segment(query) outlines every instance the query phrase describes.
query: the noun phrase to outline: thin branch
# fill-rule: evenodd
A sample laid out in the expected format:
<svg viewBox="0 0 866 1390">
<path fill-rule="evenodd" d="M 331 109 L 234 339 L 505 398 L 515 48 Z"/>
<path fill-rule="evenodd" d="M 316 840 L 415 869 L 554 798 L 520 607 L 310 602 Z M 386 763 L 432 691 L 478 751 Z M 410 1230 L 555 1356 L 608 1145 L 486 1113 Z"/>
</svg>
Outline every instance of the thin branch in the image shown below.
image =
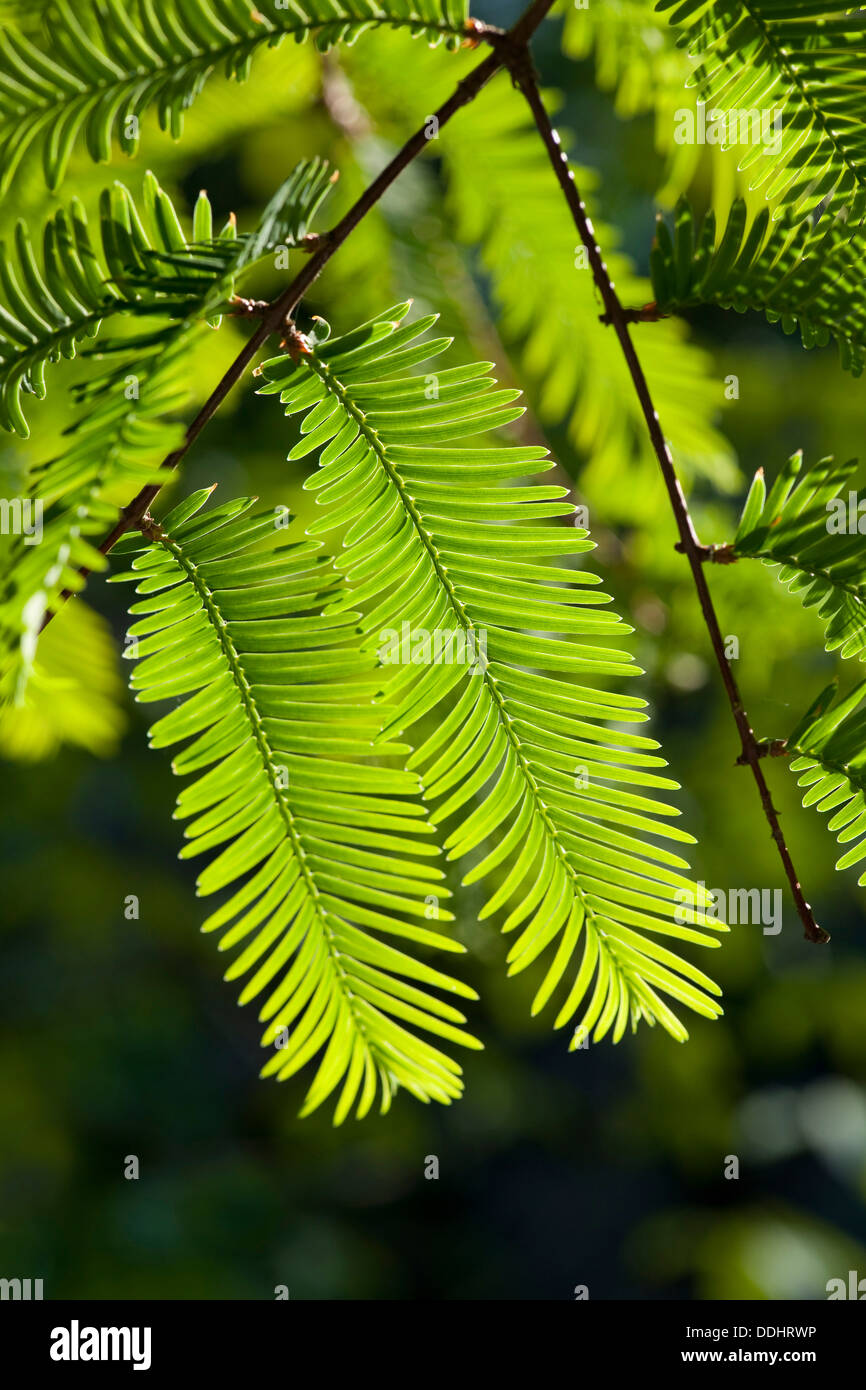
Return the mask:
<svg viewBox="0 0 866 1390">
<path fill-rule="evenodd" d="M 260 318 L 259 324 L 187 429 L 183 444 L 165 458 L 160 470 L 172 473 L 270 336 L 287 328 L 293 311 L 335 253 L 402 172 L 428 147 L 430 121 L 428 117 L 331 231 L 318 238 L 308 262 L 283 293 L 264 309 L 254 301 L 239 301 L 240 315 Z M 491 53 L 458 84 L 454 92 L 434 114 L 440 130 L 462 107 L 473 101 L 496 72 L 510 64 L 520 52 L 526 53 L 529 39 L 550 10 L 555 0 L 535 0 L 507 33 L 472 20 L 466 34 L 471 46 L 482 40 L 492 45 Z M 99 545 L 100 553 L 107 554 L 124 533 L 136 528 L 165 484 L 152 484 L 144 487 L 128 505 L 122 508 L 117 523 Z M 57 609 L 47 612 L 40 631 L 47 626 Z M 58 607 L 72 595 L 67 589 L 59 596 Z M 78 573 L 85 580 L 91 571 L 85 568 Z"/>
<path fill-rule="evenodd" d="M 536 75 L 526 48 L 514 51 L 496 45 L 529 106 L 587 254 L 605 310 L 605 321 L 612 325 L 620 342 L 663 476 L 680 535 L 680 548 L 688 557 L 701 610 L 741 740 L 740 761 L 749 765 L 758 788 L 762 806 L 783 865 L 807 939 L 818 944 L 829 940 L 829 934 L 817 924 L 810 906 L 806 901 L 760 763 L 762 745 L 757 741 L 724 648 L 724 642 L 702 565 L 708 550 L 698 539 L 667 441 L 664 437 L 644 373 L 629 333 L 629 316 L 619 300 L 571 170 L 541 98 Z"/>
</svg>

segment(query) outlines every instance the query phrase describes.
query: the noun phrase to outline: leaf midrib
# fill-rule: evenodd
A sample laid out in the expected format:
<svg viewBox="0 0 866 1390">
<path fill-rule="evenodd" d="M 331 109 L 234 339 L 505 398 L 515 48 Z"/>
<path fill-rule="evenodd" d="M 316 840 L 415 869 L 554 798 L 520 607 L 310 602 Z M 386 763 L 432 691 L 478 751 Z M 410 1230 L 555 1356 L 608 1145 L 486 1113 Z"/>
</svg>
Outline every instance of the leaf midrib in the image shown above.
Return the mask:
<svg viewBox="0 0 866 1390">
<path fill-rule="evenodd" d="M 342 955 L 326 916 L 312 870 L 308 867 L 306 852 L 289 803 L 277 781 L 277 765 L 240 657 L 212 592 L 194 562 L 189 560 L 178 543 L 165 533 L 158 540 L 172 555 L 187 577 L 201 600 L 230 670 L 280 814 L 286 826 L 291 845 L 321 924 L 332 965 L 338 977 L 355 1026 L 361 1035 L 368 1054 L 378 1061 L 376 1049 L 371 1045 L 363 1018 L 359 1017 L 356 1010 L 356 998 L 340 959 Z"/>
<path fill-rule="evenodd" d="M 381 464 L 388 478 L 397 489 L 406 510 L 445 591 L 454 612 L 465 632 L 475 632 L 475 626 L 465 609 L 439 558 L 437 550 L 420 514 L 397 469 L 388 458 L 387 450 L 378 433 L 367 421 L 365 413 L 352 399 L 349 391 L 315 352 L 304 359 L 332 393 L 336 395 L 347 414 L 354 420 Z M 523 753 L 522 746 L 494 677 L 487 668 L 480 672 L 485 685 L 499 712 L 501 724 L 504 728 L 549 839 L 573 885 L 574 892 L 583 907 L 585 926 L 596 932 L 600 950 L 608 951 L 607 936 L 595 920 L 597 914 L 589 904 L 579 882 Z M 629 974 L 614 953 L 615 968 Z"/>
</svg>

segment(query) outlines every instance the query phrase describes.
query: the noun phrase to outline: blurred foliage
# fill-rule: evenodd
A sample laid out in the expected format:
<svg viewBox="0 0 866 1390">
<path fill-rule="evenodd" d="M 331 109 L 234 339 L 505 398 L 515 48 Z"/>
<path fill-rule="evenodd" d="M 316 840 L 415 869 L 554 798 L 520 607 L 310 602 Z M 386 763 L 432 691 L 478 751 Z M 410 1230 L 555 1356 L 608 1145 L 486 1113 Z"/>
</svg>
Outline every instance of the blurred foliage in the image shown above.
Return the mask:
<svg viewBox="0 0 866 1390">
<path fill-rule="evenodd" d="M 794 779 L 775 761 L 767 772 L 807 894 L 834 940 L 820 951 L 806 945 L 786 891 L 782 933 L 735 927 L 713 959 L 727 1009 L 719 1023 L 696 1020 L 685 1048 L 656 1033 L 569 1054 L 528 1011 L 534 981 L 503 976 L 504 941 L 467 913 L 457 930 L 470 948 L 468 983 L 486 988 L 470 1022 L 488 1048 L 466 1064 L 467 1098 L 445 1112 L 398 1102 L 387 1119 L 333 1132 L 326 1114 L 299 1121 L 286 1090 L 257 1081 L 257 1028 L 218 979 L 209 944 L 198 936 L 192 869 L 177 860 L 169 762 L 146 751 L 142 713 L 131 704 L 119 757 L 99 761 L 72 745 L 46 763 L 3 765 L 3 967 L 0 980 L 0 1274 L 45 1278 L 46 1297 L 266 1298 L 284 1283 L 293 1298 L 569 1299 L 585 1283 L 592 1298 L 824 1298 L 827 1279 L 866 1269 L 866 968 L 862 899 L 853 873 L 835 874 L 836 847 L 816 818 L 800 811 Z M 345 327 L 408 293 L 441 312 L 459 347 L 497 359 L 500 379 L 526 384 L 532 411 L 517 428 L 546 436 L 589 511 L 604 581 L 636 626 L 636 652 L 688 825 L 699 837 L 695 873 L 710 886 L 782 888 L 780 868 L 738 750 L 660 481 L 642 469 L 638 488 L 622 457 L 590 458 L 579 396 L 560 389 L 544 407 L 545 368 L 524 382 L 530 325 L 500 317 L 496 265 L 476 223 L 455 241 L 452 177 L 461 123 L 482 138 L 507 93 L 500 75 L 472 113 L 462 113 L 365 221 L 313 288 L 303 308 Z M 220 218 L 234 211 L 246 226 L 299 158 L 323 155 L 342 171 L 328 213 L 335 220 L 406 132 L 424 121 L 437 91 L 450 88 L 466 59 L 391 36 L 400 84 L 383 88 L 377 34 L 336 58 L 291 45 L 263 55 L 254 80 L 240 87 L 214 77 L 188 114 L 182 145 L 147 125 L 140 156 L 97 169 L 77 154 L 67 180 L 88 206 L 115 175 L 137 193 L 147 166 L 189 212 L 205 186 Z M 699 308 L 679 344 L 697 365 L 694 399 L 713 438 L 724 406 L 724 470 L 693 473 L 693 515 L 705 543 L 731 539 L 748 478 L 762 465 L 771 479 L 793 451 L 846 458 L 858 450 L 863 386 L 839 373 L 833 347 L 809 353 L 768 325 Z M 592 63 L 562 57 L 557 22 L 537 36 L 537 58 L 546 87 L 563 93 L 562 125 L 575 160 L 590 167 L 598 219 L 618 226 L 624 252 L 645 275 L 654 195 L 671 180 L 651 87 L 628 103 L 614 77 L 595 87 Z M 832 674 L 819 620 L 760 566 L 739 564 L 710 573 L 724 632 L 739 639 L 737 670 L 758 734 L 784 734 Z M 183 493 L 219 480 L 219 498 L 246 492 L 310 518 L 301 467 L 285 463 L 291 436 L 249 389 L 234 392 L 186 460 Z M 20 476 L 50 454 L 71 414 L 65 392 L 79 366 L 62 363 L 50 399 L 33 407 L 34 438 L 7 448 L 3 476 Z M 99 692 L 72 686 L 66 728 L 41 718 L 38 736 L 49 753 L 62 735 L 108 754 L 120 731 L 116 712 L 99 721 Z M 71 625 L 84 621 L 122 647 L 123 594 L 96 580 L 87 594 L 103 620 L 82 619 L 78 603 L 53 628 L 58 680 L 90 679 L 66 654 Z M 190 385 L 195 402 L 204 398 L 242 338 L 234 323 L 205 339 Z M 1 229 L 57 205 L 33 177 L 0 207 Z M 720 196 L 700 161 L 678 176 L 697 202 Z M 475 4 L 477 16 L 507 24 L 518 4 Z M 276 293 L 301 264 L 294 252 L 289 270 L 262 277 L 261 294 Z M 580 332 L 609 353 L 588 299 Z M 88 649 L 106 689 L 112 685 L 101 636 Z M 635 332 L 643 360 L 652 363 L 655 324 Z M 439 1156 L 440 1180 L 424 1179 L 426 1156 Z M 140 1158 L 140 1179 L 124 1180 L 127 1155 Z M 475 150 L 479 198 L 484 198 L 485 159 Z M 737 375 L 738 398 L 725 402 L 725 379 Z M 739 1179 L 724 1177 L 728 1156 L 739 1157 Z M 5 725 L 0 734 L 7 753 L 17 733 Z M 542 221 L 535 256 L 548 246 Z"/>
<path fill-rule="evenodd" d="M 5 757 L 36 761 L 54 755 L 63 743 L 78 745 L 101 757 L 115 754 L 126 721 L 115 644 L 106 620 L 82 603 L 70 603 L 42 637 L 23 701 L 0 708 L 0 751 Z"/>
</svg>

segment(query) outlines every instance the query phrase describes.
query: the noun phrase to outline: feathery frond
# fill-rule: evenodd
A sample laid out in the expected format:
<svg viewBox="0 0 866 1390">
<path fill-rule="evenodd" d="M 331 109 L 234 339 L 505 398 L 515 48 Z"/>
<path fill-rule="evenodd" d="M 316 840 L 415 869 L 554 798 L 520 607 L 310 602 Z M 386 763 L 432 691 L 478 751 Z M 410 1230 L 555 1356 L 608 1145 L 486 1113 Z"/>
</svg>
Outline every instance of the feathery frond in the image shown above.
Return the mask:
<svg viewBox="0 0 866 1390">
<path fill-rule="evenodd" d="M 75 243 L 63 241 L 64 255 L 59 262 L 47 254 L 54 241 L 46 229 L 45 296 L 65 308 L 69 319 L 64 338 L 73 353 L 82 333 L 99 327 L 109 315 L 138 317 L 153 314 L 165 322 L 145 332 L 123 332 L 99 342 L 110 363 L 76 389 L 81 414 L 66 434 L 67 448 L 35 470 L 29 480 L 27 506 L 43 509 L 41 543 L 35 547 L 22 532 L 11 538 L 3 564 L 0 591 L 0 699 L 21 700 L 30 674 L 40 626 L 63 592 L 81 589 L 80 569 L 103 570 L 106 562 L 91 540 L 109 531 L 118 517 L 118 497 L 130 498 L 157 479 L 158 468 L 184 437 L 177 416 L 188 400 L 188 365 L 200 345 L 205 322 L 218 323 L 218 312 L 246 272 L 276 246 L 291 247 L 302 239 L 332 180 L 323 160 L 301 162 L 268 203 L 255 230 L 239 236 L 233 222 L 215 238 L 210 203 L 203 192 L 196 205 L 191 239 L 186 237 L 171 201 L 151 176 L 145 177 L 141 219 L 127 190 L 118 184 L 104 195 L 101 224 L 102 257 L 97 256 L 82 213 L 57 214 L 49 225 L 75 229 Z M 82 294 L 64 301 L 60 287 L 66 266 L 87 266 L 95 315 L 106 302 L 103 318 L 88 322 Z M 20 389 L 33 379 L 20 374 L 38 350 L 32 345 L 0 367 L 14 424 Z"/>
<path fill-rule="evenodd" d="M 0 315 L 0 425 L 25 437 L 29 434 L 20 399 L 23 391 L 44 398 L 46 365 L 73 356 L 84 342 L 96 336 L 105 320 L 123 312 L 185 317 L 191 312 L 190 281 L 195 280 L 195 289 L 212 287 L 213 275 L 198 266 L 160 267 L 151 288 L 145 273 L 151 256 L 166 257 L 191 250 L 170 200 L 150 174 L 145 181 L 143 200 L 147 231 L 128 190 L 118 183 L 102 193 L 98 239 L 92 232 L 84 208 L 77 199 L 47 220 L 43 231 L 41 261 L 37 261 L 29 228 L 19 221 L 15 235 L 15 260 L 0 244 L 0 285 L 3 299 Z M 224 232 L 213 251 L 222 278 L 235 240 L 233 225 Z M 158 350 L 164 339 L 140 336 L 127 344 L 128 351 Z"/>
<path fill-rule="evenodd" d="M 714 304 L 743 313 L 751 309 L 763 312 L 770 323 L 779 322 L 788 335 L 799 328 L 804 347 L 824 346 L 833 338 L 837 342 L 843 367 L 859 377 L 866 352 L 866 304 L 860 271 L 865 248 L 863 234 L 851 228 L 844 219 L 772 223 L 766 208 L 749 225 L 745 202 L 735 201 L 723 233 L 717 236 L 715 217 L 710 212 L 698 226 L 688 201 L 682 198 L 677 205 L 673 238 L 664 220 L 660 218 L 650 259 L 655 299 L 662 313 L 700 304 Z"/>
<path fill-rule="evenodd" d="M 129 363 L 99 377 L 97 394 L 65 437 L 69 442 L 61 455 L 36 468 L 30 478 L 28 496 L 10 502 L 27 510 L 28 519 L 38 517 L 42 537 L 35 545 L 21 525 L 7 539 L 2 555 L 0 597 L 0 703 L 22 703 L 31 674 L 45 615 L 55 612 L 62 592 L 78 593 L 84 584 L 79 571 L 101 572 L 108 563 L 93 542 L 114 527 L 119 511 L 117 496 L 133 497 L 145 485 L 159 481 L 158 471 L 163 459 L 182 442 L 183 428 L 175 417 L 188 398 L 184 372 L 197 335 L 191 331 L 169 346 L 137 376 L 128 376 Z"/>
<path fill-rule="evenodd" d="M 149 733 L 155 749 L 185 743 L 172 762 L 177 775 L 196 774 L 179 796 L 176 817 L 187 822 L 182 859 L 218 851 L 197 878 L 202 897 L 231 887 L 232 895 L 207 918 L 203 931 L 222 931 L 220 950 L 242 946 L 225 978 L 247 977 L 240 1003 L 262 996 L 263 1046 L 275 1048 L 262 1073 L 286 1080 L 318 1056 L 318 1066 L 302 1112 L 309 1113 L 342 1085 L 334 1119 L 339 1124 L 356 1104 L 359 1117 L 368 1112 L 379 1088 L 383 1112 L 399 1085 L 420 1099 L 450 1103 L 462 1090 L 459 1065 L 414 1033 L 417 1027 L 456 1044 L 477 1048 L 458 1010 L 418 984 L 473 999 L 474 991 L 382 938 L 460 952 L 463 946 L 424 925 L 430 901 L 449 896 L 435 865 L 416 775 L 378 762 L 406 746 L 380 740 L 375 656 L 358 649 L 356 612 L 321 615 L 321 602 L 340 592 L 339 577 L 317 554 L 319 543 L 284 543 L 280 514 L 251 512 L 252 499 L 239 499 L 205 511 L 206 490 L 181 503 L 151 532 L 153 539 L 127 538 L 118 549 L 139 552 L 123 579 L 137 581 L 126 655 L 138 661 L 131 682 L 138 702 L 173 702 Z M 451 920 L 451 913 L 439 907 L 437 920 Z"/>
<path fill-rule="evenodd" d="M 81 344 L 97 335 L 104 321 L 118 315 L 152 316 L 173 321 L 210 317 L 231 294 L 236 277 L 276 244 L 297 244 L 331 184 L 326 164 L 319 159 L 301 163 L 275 194 L 255 232 L 239 239 L 233 220 L 215 237 L 210 202 L 202 192 L 196 206 L 192 237 L 186 235 L 170 198 L 150 173 L 144 179 L 141 214 L 122 183 L 105 189 L 100 200 L 99 237 L 92 234 L 85 211 L 78 199 L 52 216 L 43 228 L 41 261 L 37 259 L 27 224 L 17 223 L 14 261 L 0 243 L 0 425 L 26 436 L 29 430 L 19 402 L 23 391 L 44 397 L 46 366 L 62 357 L 74 357 Z M 120 341 L 120 350 L 140 358 L 162 352 L 174 330 L 171 321 L 166 327 Z"/>
<path fill-rule="evenodd" d="M 453 860 L 491 843 L 463 882 L 505 873 L 481 915 L 509 909 L 503 930 L 522 928 L 508 956 L 512 975 L 551 951 L 533 1008 L 538 1012 L 563 982 L 569 984 L 555 1021 L 560 1028 L 583 1009 L 571 1046 L 585 1036 L 621 1038 L 629 1021 L 658 1021 L 680 1040 L 687 1032 L 661 995 L 711 1018 L 718 1015 L 717 988 L 701 971 L 657 942 L 660 935 L 706 946 L 718 943 L 693 925 L 716 927 L 702 912 L 702 891 L 681 875 L 686 862 L 647 836 L 689 843 L 691 836 L 667 823 L 678 811 L 653 795 L 678 785 L 661 774 L 654 740 L 609 726 L 643 720 L 641 699 L 609 691 L 599 680 L 635 677 L 639 670 L 618 642 L 632 630 L 610 611 L 596 575 L 567 567 L 567 560 L 594 548 L 585 531 L 562 523 L 575 511 L 561 487 L 517 485 L 517 480 L 550 466 L 544 448 L 489 448 L 467 443 L 519 416 L 516 391 L 496 390 L 489 363 L 430 368 L 450 341 L 425 337 L 436 316 L 405 324 L 406 304 L 338 339 L 319 329 L 294 353 L 263 364 L 264 394 L 278 394 L 288 415 L 301 414 L 301 438 L 289 458 L 318 454 L 319 472 L 308 481 L 325 513 L 308 534 L 344 531 L 344 553 L 338 562 L 350 589 L 325 610 L 334 622 L 349 608 L 363 610 L 362 630 L 377 641 L 384 665 L 393 665 L 388 732 L 398 737 L 436 709 L 436 725 L 411 756 L 439 821 L 453 822 L 446 844 Z M 684 925 L 675 905 L 686 892 L 698 906 Z"/>
<path fill-rule="evenodd" d="M 372 27 L 403 27 L 433 43 L 459 44 L 465 32 L 466 0 L 290 0 L 135 0 L 54 0 L 43 40 L 33 39 L 11 27 L 0 30 L 0 194 L 7 190 L 22 159 L 34 144 L 41 147 L 46 182 L 52 190 L 61 184 L 73 149 L 82 138 L 93 161 L 107 161 L 114 140 L 127 155 L 138 149 L 141 117 L 154 107 L 162 128 L 179 139 L 185 112 L 215 69 L 239 81 L 247 80 L 256 51 L 290 37 L 300 42 L 310 38 L 323 50 L 339 42 L 350 42 Z"/>
<path fill-rule="evenodd" d="M 856 459 L 837 465 L 832 458 L 824 458 L 802 473 L 802 453 L 796 453 L 781 472 L 768 493 L 761 468 L 756 472 L 731 549 L 735 558 L 759 558 L 778 571 L 778 579 L 809 608 L 814 608 L 825 627 L 825 649 L 829 652 L 839 650 L 842 657 L 866 660 L 866 558 L 856 505 L 851 529 L 851 501 L 846 487 L 857 467 Z"/>
<path fill-rule="evenodd" d="M 866 208 L 866 132 L 861 119 L 866 83 L 863 42 L 864 22 L 860 12 L 827 0 L 659 0 L 658 7 L 680 31 L 680 41 L 700 60 L 691 79 L 713 111 L 778 113 L 778 128 L 770 141 L 757 140 L 740 162 L 740 170 L 752 171 L 750 188 L 765 188 L 767 198 L 804 216 L 826 199 L 849 208 L 849 220 L 860 221 Z"/>
<path fill-rule="evenodd" d="M 798 775 L 798 785 L 807 789 L 803 798 L 803 807 L 815 806 L 819 813 L 829 815 L 828 827 L 841 845 L 851 845 L 835 864 L 838 871 L 846 869 L 866 859 L 866 710 L 863 706 L 866 684 L 864 680 L 842 700 L 831 703 L 836 690 L 835 682 L 822 693 L 786 741 L 787 751 L 798 755 L 789 763 L 790 771 Z M 865 869 L 857 880 L 860 885 L 866 884 Z"/>
</svg>

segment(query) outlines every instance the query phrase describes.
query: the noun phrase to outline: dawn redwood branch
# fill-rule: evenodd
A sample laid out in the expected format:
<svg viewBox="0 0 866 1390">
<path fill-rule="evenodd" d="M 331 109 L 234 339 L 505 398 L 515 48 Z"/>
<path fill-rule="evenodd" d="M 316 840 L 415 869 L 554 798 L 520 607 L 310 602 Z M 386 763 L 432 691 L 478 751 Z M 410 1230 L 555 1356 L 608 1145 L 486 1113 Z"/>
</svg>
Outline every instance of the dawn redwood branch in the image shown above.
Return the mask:
<svg viewBox="0 0 866 1390">
<path fill-rule="evenodd" d="M 687 555 L 704 620 L 742 744 L 738 761 L 749 765 L 758 788 L 762 807 L 783 865 L 807 939 L 815 944 L 829 941 L 829 934 L 818 925 L 803 892 L 760 763 L 768 748 L 757 741 L 724 648 L 724 642 L 703 569 L 705 559 L 722 559 L 710 554 L 713 548 L 700 545 L 667 441 L 664 437 L 644 373 L 630 335 L 629 323 L 636 316 L 623 309 L 571 171 L 540 94 L 537 78 L 527 49 L 507 50 L 494 39 L 494 45 L 498 49 L 529 106 L 587 254 L 594 280 L 606 310 L 602 320 L 614 328 L 624 355 L 663 476 L 680 535 L 679 550 Z"/>
<path fill-rule="evenodd" d="M 296 306 L 346 239 L 402 172 L 424 151 L 428 144 L 429 116 L 341 219 L 330 231 L 315 239 L 309 260 L 285 291 L 269 305 L 245 310 L 259 316 L 259 325 L 239 353 L 187 429 L 183 443 L 163 460 L 160 471 L 173 472 L 271 334 L 286 331 Z M 492 47 L 489 55 L 458 84 L 452 96 L 433 113 L 440 129 L 462 108 L 475 99 L 490 79 L 522 53 L 528 54 L 527 42 L 553 6 L 554 0 L 535 0 L 508 32 L 470 19 L 466 33 L 470 47 L 484 41 Z M 138 526 L 165 483 L 146 485 L 130 503 L 122 508 L 117 522 L 97 549 L 106 555 L 122 535 Z M 57 609 L 47 611 L 40 630 L 44 630 Z M 58 597 L 61 604 L 72 595 L 68 589 Z M 85 567 L 78 573 L 85 580 L 90 572 Z M 242 309 L 251 301 L 239 301 Z"/>
</svg>

